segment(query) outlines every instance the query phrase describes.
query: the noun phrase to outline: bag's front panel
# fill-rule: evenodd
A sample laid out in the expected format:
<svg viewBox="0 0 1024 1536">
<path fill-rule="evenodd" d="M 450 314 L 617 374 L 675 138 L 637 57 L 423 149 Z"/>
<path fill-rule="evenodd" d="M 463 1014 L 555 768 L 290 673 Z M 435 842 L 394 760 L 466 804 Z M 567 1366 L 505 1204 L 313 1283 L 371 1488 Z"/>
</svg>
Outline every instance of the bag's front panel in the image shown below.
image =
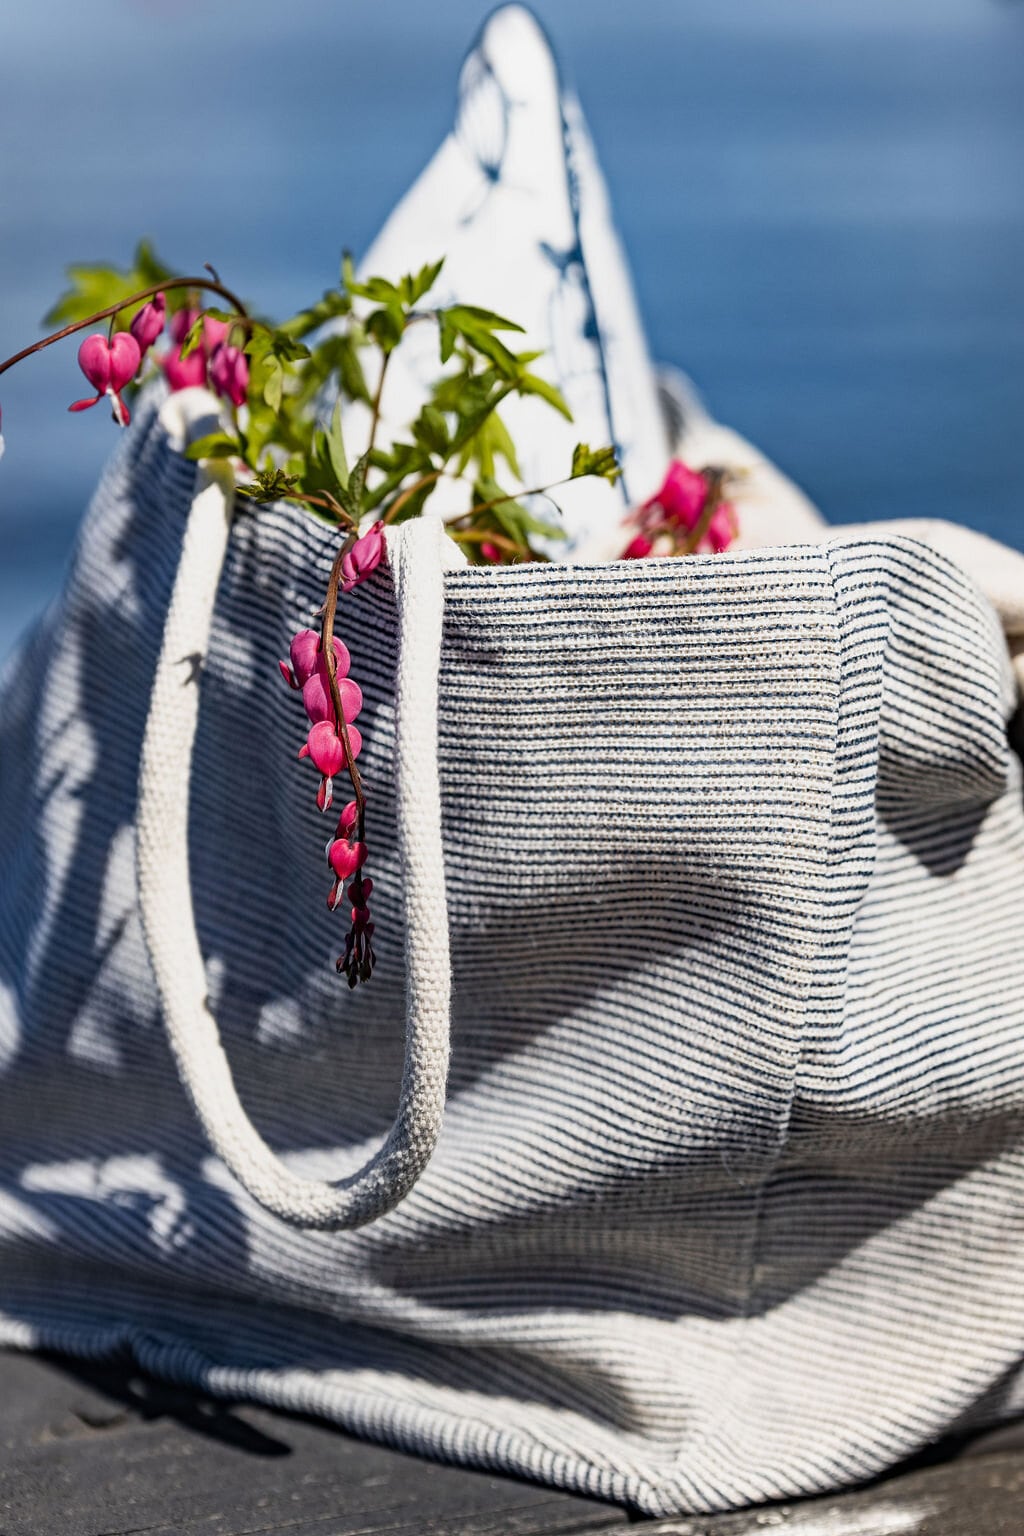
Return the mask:
<svg viewBox="0 0 1024 1536">
<path fill-rule="evenodd" d="M 954 568 L 920 544 L 858 542 L 835 552 L 842 629 L 852 640 L 881 618 L 887 635 L 877 720 L 877 851 L 873 877 L 858 906 L 838 1006 L 812 1020 L 798 1078 L 786 1157 L 765 1194 L 750 1346 L 753 1388 L 743 1406 L 747 1422 L 794 1427 L 784 1461 L 795 1481 L 811 1483 L 831 1457 L 862 1477 L 874 1472 L 879 1438 L 894 1457 L 911 1453 L 969 1417 L 979 1400 L 1016 1371 L 1024 1338 L 1022 1193 L 1024 1107 L 1024 958 L 1018 938 L 1024 901 L 1024 838 L 1020 767 L 1005 738 L 1014 693 L 1002 637 L 989 606 Z M 794 1374 L 793 1351 L 802 1350 L 811 1367 Z"/>
<path fill-rule="evenodd" d="M 439 1150 L 415 1193 L 386 1219 L 353 1234 L 296 1233 L 255 1205 L 205 1149 L 162 1037 L 135 909 L 132 822 L 141 719 L 184 517 L 188 480 L 144 421 L 97 506 L 60 630 L 52 620 L 30 655 L 42 671 L 42 716 L 21 677 L 7 685 L 0 799 L 5 834 L 1 1099 L 4 1194 L 0 1197 L 0 1312 L 4 1337 L 96 1351 L 126 1340 L 152 1368 L 331 1415 L 370 1434 L 634 1501 L 651 1512 L 713 1507 L 832 1482 L 893 1454 L 885 1434 L 841 1457 L 785 1402 L 785 1387 L 829 1354 L 815 1310 L 793 1309 L 805 1271 L 786 1272 L 794 1222 L 827 1233 L 843 1187 L 833 1179 L 818 1202 L 784 1203 L 787 1137 L 831 1113 L 821 1081 L 843 1082 L 843 1057 L 828 1060 L 829 1027 L 843 1037 L 847 955 L 872 868 L 876 746 L 889 692 L 894 574 L 879 555 L 856 578 L 873 593 L 868 620 L 845 614 L 835 558 L 813 548 L 681 563 L 456 574 L 448 579 L 439 743 L 455 992 L 450 1100 Z M 302 1171 L 336 1177 L 355 1169 L 391 1123 L 401 1069 L 403 895 L 394 817 L 394 604 L 386 576 L 345 599 L 339 624 L 366 700 L 364 752 L 380 974 L 351 996 L 332 970 L 343 927 L 328 910 L 313 770 L 295 760 L 303 712 L 276 676 L 276 659 L 320 603 L 334 540 L 303 514 L 266 509 L 237 522 L 207 658 L 191 787 L 194 902 L 212 999 L 241 1094 L 260 1130 Z M 88 636 L 120 636 L 112 675 L 83 662 Z M 825 1332 L 843 1337 L 827 1297 Z"/>
</svg>

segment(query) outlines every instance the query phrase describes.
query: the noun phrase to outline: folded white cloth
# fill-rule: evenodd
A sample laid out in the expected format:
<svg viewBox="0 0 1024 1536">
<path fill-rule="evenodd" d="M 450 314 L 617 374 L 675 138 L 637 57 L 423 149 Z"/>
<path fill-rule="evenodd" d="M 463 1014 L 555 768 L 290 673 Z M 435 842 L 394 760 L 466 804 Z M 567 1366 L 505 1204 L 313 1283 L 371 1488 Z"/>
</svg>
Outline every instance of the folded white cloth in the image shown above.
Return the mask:
<svg viewBox="0 0 1024 1536">
<path fill-rule="evenodd" d="M 710 418 L 684 375 L 665 369 L 659 375 L 663 401 L 677 420 L 672 452 L 696 468 L 711 464 L 726 466 L 738 475 L 733 496 L 739 516 L 738 549 L 820 542 L 829 525 L 805 494 L 757 449 L 737 433 Z M 972 580 L 996 610 L 1007 640 L 1019 688 L 1024 693 L 1024 554 L 972 529 L 938 518 L 886 519 L 879 522 L 842 526 L 842 534 L 884 533 L 914 537 L 952 561 Z"/>
<path fill-rule="evenodd" d="M 995 609 L 1006 637 L 1019 689 L 1024 693 L 1024 554 L 974 530 L 940 519 L 901 519 L 885 521 L 885 532 L 916 538 L 952 561 L 971 578 Z M 858 534 L 866 531 L 868 524 L 842 528 L 844 533 Z"/>
</svg>

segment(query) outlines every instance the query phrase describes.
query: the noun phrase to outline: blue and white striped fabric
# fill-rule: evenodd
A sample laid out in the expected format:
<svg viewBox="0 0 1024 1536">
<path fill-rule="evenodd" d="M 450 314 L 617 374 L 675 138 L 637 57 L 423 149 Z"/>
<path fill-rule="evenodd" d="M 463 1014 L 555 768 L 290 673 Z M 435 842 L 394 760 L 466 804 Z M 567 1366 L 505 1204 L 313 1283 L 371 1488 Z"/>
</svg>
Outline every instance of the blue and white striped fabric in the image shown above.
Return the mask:
<svg viewBox="0 0 1024 1536">
<path fill-rule="evenodd" d="M 1017 1410 L 1024 1325 L 1024 831 L 1020 765 L 1005 741 L 1015 690 L 994 612 L 957 570 L 920 543 L 884 535 L 678 561 L 464 570 L 447 576 L 439 743 L 454 990 L 452 1076 L 439 1148 L 416 1190 L 390 1214 L 354 1233 L 296 1232 L 254 1202 L 207 1150 L 172 1066 L 141 933 L 133 864 L 139 742 L 194 475 L 145 411 L 99 489 L 62 598 L 20 649 L 0 696 L 0 1340 L 93 1356 L 128 1347 L 148 1369 L 207 1389 L 318 1413 L 358 1432 L 418 1451 L 625 1501 L 650 1514 L 712 1510 L 835 1487 L 877 1472 L 945 1432 Z M 273 508 L 237 517 L 203 673 L 190 837 L 196 911 L 211 999 L 242 1096 L 260 1131 L 297 1172 L 339 1179 L 363 1163 L 392 1119 L 401 1069 L 403 890 L 394 837 L 394 606 L 386 571 L 344 600 L 338 623 L 363 690 L 379 974 L 352 995 L 333 972 L 342 929 L 323 904 L 322 831 L 307 767 L 294 761 L 302 710 L 275 675 L 291 631 L 314 616 L 334 549 L 330 532 L 299 511 Z"/>
</svg>

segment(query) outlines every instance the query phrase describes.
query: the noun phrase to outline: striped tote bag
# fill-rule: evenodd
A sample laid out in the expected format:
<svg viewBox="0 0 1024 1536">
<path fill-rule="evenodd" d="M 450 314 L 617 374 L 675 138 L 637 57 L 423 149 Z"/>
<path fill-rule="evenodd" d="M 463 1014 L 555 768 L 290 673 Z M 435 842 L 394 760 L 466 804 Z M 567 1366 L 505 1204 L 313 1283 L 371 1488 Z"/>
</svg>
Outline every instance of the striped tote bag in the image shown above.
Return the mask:
<svg viewBox="0 0 1024 1536">
<path fill-rule="evenodd" d="M 329 530 L 284 505 L 234 515 L 226 492 L 196 474 L 151 408 L 127 435 L 87 517 L 62 595 L 12 659 L 0 691 L 0 1342 L 97 1356 L 128 1349 L 147 1370 L 218 1393 L 294 1408 L 408 1449 L 622 1501 L 648 1514 L 711 1511 L 832 1488 L 873 1475 L 945 1433 L 1002 1418 L 1024 1407 L 1024 949 L 1024 827 L 1020 764 L 1006 742 L 1016 690 L 995 612 L 957 567 L 918 541 L 875 529 L 810 544 L 672 561 L 450 569 L 438 523 L 411 523 L 390 544 L 390 564 L 344 600 L 338 623 L 362 687 L 379 971 L 354 994 L 334 974 L 339 920 L 325 909 L 317 849 L 324 833 L 294 751 L 302 732 L 294 697 L 273 681 L 290 633 L 314 616 L 334 550 Z"/>
</svg>

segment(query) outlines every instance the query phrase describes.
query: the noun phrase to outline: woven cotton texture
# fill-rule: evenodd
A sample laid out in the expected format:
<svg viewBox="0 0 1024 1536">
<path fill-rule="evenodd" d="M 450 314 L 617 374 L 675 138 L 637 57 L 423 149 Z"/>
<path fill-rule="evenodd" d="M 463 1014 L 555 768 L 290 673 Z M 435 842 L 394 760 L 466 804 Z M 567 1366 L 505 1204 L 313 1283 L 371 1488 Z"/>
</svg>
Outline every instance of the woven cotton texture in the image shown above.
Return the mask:
<svg viewBox="0 0 1024 1536">
<path fill-rule="evenodd" d="M 1024 831 L 1020 771 L 1004 733 L 1014 696 L 994 613 L 952 566 L 913 541 L 882 537 L 681 561 L 455 572 L 446 575 L 437 734 L 453 988 L 451 1073 L 442 1136 L 421 1180 L 395 1211 L 354 1232 L 297 1231 L 255 1203 L 208 1148 L 174 1068 L 143 939 L 135 871 L 136 786 L 145 719 L 195 477 L 144 413 L 96 496 L 62 598 L 13 660 L 0 700 L 0 1340 L 95 1355 L 127 1346 L 149 1370 L 211 1390 L 305 1410 L 406 1448 L 624 1501 L 652 1514 L 712 1510 L 832 1488 L 876 1473 L 945 1432 L 1012 1411 L 1024 1334 L 1024 945 Z M 192 893 L 209 997 L 243 1105 L 293 1173 L 337 1182 L 365 1165 L 393 1124 L 405 1053 L 405 890 L 398 854 L 394 768 L 396 609 L 388 572 L 342 600 L 338 627 L 362 690 L 378 974 L 352 995 L 333 971 L 345 924 L 327 911 L 314 771 L 295 760 L 305 718 L 275 664 L 321 600 L 335 543 L 302 511 L 264 509 L 235 519 L 198 691 L 189 842 Z"/>
</svg>

